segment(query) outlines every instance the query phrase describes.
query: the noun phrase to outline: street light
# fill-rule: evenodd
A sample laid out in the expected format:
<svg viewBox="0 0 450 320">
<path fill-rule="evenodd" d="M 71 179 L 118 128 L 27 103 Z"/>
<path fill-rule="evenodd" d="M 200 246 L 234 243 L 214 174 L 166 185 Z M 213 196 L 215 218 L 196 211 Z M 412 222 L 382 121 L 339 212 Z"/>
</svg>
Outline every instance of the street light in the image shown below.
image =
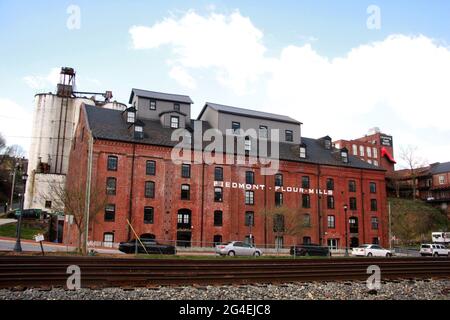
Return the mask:
<svg viewBox="0 0 450 320">
<path fill-rule="evenodd" d="M 347 258 L 348 254 L 348 228 L 347 223 L 348 225 L 347 216 L 347 212 L 348 208 L 347 204 L 344 205 L 345 219 L 345 255 Z"/>
<path fill-rule="evenodd" d="M 17 252 L 22 252 L 21 242 L 20 237 L 21 239 L 21 226 L 22 218 L 24 207 L 24 193 L 20 194 L 19 193 L 20 201 L 20 213 L 16 228 L 16 242 L 14 247 L 14 251 Z M 28 176 L 25 172 L 22 176 L 23 188 L 25 192 L 25 189 L 26 183 Z"/>
</svg>

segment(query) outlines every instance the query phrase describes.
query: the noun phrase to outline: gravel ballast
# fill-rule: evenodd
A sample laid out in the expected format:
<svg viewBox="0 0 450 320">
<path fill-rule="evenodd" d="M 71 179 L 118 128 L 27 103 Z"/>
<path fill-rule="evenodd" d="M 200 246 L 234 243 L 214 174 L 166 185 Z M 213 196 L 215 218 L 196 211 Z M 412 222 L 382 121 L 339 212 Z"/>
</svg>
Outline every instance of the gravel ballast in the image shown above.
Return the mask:
<svg viewBox="0 0 450 320">
<path fill-rule="evenodd" d="M 450 280 L 406 280 L 399 281 L 382 282 L 380 290 L 369 290 L 364 282 L 360 281 L 354 282 L 327 282 L 293 283 L 274 285 L 213 286 L 194 286 L 172 287 L 138 288 L 133 289 L 111 288 L 96 290 L 82 288 L 75 291 L 71 291 L 60 288 L 54 288 L 50 290 L 38 289 L 27 289 L 22 291 L 0 290 L 0 300 L 22 299 L 29 300 L 192 300 L 248 300 L 281 300 L 288 299 L 311 300 L 315 299 L 340 300 L 354 299 L 385 300 L 450 300 Z"/>
</svg>

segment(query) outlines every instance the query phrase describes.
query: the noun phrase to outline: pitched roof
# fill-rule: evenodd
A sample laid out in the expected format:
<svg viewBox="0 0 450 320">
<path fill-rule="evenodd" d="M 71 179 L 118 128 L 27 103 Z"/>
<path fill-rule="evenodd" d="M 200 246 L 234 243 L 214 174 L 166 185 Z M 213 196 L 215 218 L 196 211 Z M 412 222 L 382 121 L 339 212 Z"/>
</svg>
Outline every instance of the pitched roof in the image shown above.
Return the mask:
<svg viewBox="0 0 450 320">
<path fill-rule="evenodd" d="M 183 103 L 192 104 L 193 102 L 189 96 L 185 95 L 172 94 L 138 89 L 133 88 L 130 95 L 129 103 L 132 103 L 133 98 L 135 95 L 141 97 L 150 98 L 158 100 L 171 101 L 179 102 Z"/>
<path fill-rule="evenodd" d="M 144 133 L 144 138 L 139 140 L 135 139 L 133 134 L 128 129 L 128 125 L 123 118 L 121 111 L 96 107 L 89 105 L 85 105 L 87 120 L 93 136 L 97 139 L 119 141 L 133 143 L 146 144 L 170 147 L 176 146 L 179 142 L 171 140 L 171 136 L 174 129 L 165 127 L 157 120 L 138 119 L 146 125 L 143 127 Z M 319 139 L 315 139 L 302 137 L 302 144 L 306 145 L 307 151 L 307 158 L 303 159 L 299 157 L 299 151 L 300 145 L 289 143 L 279 143 L 279 158 L 282 160 L 335 166 L 385 171 L 385 170 L 365 162 L 358 158 L 349 154 L 349 163 L 344 163 L 335 155 L 338 149 L 326 150 L 321 144 Z M 188 130 L 193 131 L 195 121 L 201 124 L 203 132 L 212 127 L 207 122 L 198 120 L 191 120 L 187 127 Z M 203 148 L 212 142 L 207 141 L 202 141 Z M 269 142 L 268 149 L 268 154 L 272 154 Z M 226 142 L 222 144 L 226 147 Z M 192 139 L 193 144 L 195 139 Z"/>
<path fill-rule="evenodd" d="M 213 103 L 207 102 L 197 118 L 199 121 L 204 112 L 208 107 L 213 109 L 219 112 L 238 115 L 245 116 L 253 117 L 257 118 L 264 119 L 279 121 L 296 124 L 300 124 L 302 123 L 290 117 L 282 115 L 253 110 L 246 109 Z"/>
<path fill-rule="evenodd" d="M 450 162 L 444 162 L 446 163 L 441 163 L 431 164 L 430 167 L 430 173 L 434 175 L 434 174 L 438 174 L 443 173 L 450 172 Z"/>
</svg>

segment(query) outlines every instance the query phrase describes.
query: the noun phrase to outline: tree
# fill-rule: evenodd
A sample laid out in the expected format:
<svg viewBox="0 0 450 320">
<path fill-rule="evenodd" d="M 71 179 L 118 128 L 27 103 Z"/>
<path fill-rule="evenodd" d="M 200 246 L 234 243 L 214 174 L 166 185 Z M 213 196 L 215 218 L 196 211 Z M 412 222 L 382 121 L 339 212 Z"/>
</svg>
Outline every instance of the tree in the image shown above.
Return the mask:
<svg viewBox="0 0 450 320">
<path fill-rule="evenodd" d="M 409 145 L 405 147 L 401 145 L 400 152 L 400 157 L 405 163 L 409 172 L 409 176 L 411 183 L 413 198 L 413 200 L 416 199 L 417 187 L 417 181 L 418 174 L 420 170 L 419 169 L 427 166 L 427 161 L 418 155 L 418 148 L 415 146 Z"/>
<path fill-rule="evenodd" d="M 87 194 L 85 185 L 81 184 L 75 185 L 68 187 L 63 184 L 57 183 L 49 183 L 49 190 L 48 194 L 42 194 L 41 197 L 48 199 L 52 199 L 52 207 L 55 212 L 64 212 L 65 215 L 72 215 L 74 224 L 78 234 L 77 243 L 77 251 L 81 251 L 84 256 L 87 252 L 87 244 L 84 240 L 86 227 L 85 225 L 86 203 L 86 198 Z M 106 207 L 107 201 L 105 190 L 100 188 L 96 185 L 92 185 L 89 200 L 90 201 L 89 212 L 89 223 L 95 220 L 96 215 Z"/>
<path fill-rule="evenodd" d="M 290 236 L 298 238 L 304 235 L 306 230 L 310 228 L 310 220 L 306 219 L 306 215 L 302 213 L 300 209 L 284 206 L 280 206 L 261 211 L 260 214 L 264 216 L 267 221 L 272 221 L 273 231 L 277 236 Z"/>
</svg>

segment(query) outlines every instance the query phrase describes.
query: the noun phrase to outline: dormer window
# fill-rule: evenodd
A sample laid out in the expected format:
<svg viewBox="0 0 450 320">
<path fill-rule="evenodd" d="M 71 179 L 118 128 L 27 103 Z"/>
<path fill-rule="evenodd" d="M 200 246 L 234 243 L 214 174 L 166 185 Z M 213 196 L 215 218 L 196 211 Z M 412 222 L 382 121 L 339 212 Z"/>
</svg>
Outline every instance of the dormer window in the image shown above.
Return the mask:
<svg viewBox="0 0 450 320">
<path fill-rule="evenodd" d="M 152 110 L 156 110 L 156 100 L 150 100 L 150 102 L 149 109 Z"/>
<path fill-rule="evenodd" d="M 175 129 L 179 128 L 179 117 L 175 116 L 171 116 L 170 127 Z"/>
<path fill-rule="evenodd" d="M 268 127 L 266 126 L 260 125 L 259 130 L 259 136 L 260 138 L 267 139 L 268 137 Z"/>
<path fill-rule="evenodd" d="M 240 122 L 237 122 L 233 121 L 232 124 L 232 129 L 234 134 L 238 134 L 240 129 Z"/>
<path fill-rule="evenodd" d="M 347 149 L 343 148 L 345 149 L 342 149 L 340 153 L 341 153 L 341 158 L 343 163 L 348 163 L 349 161 L 348 157 L 348 153 Z"/>
<path fill-rule="evenodd" d="M 285 140 L 288 142 L 293 142 L 293 131 L 291 130 L 285 130 Z"/>
<path fill-rule="evenodd" d="M 330 150 L 331 148 L 331 140 L 327 139 L 324 139 L 324 143 L 325 149 Z"/>
<path fill-rule="evenodd" d="M 144 137 L 143 127 L 141 126 L 137 126 L 137 124 L 134 128 L 134 133 L 135 139 L 143 139 Z"/>
<path fill-rule="evenodd" d="M 174 110 L 176 111 L 180 111 L 180 104 L 179 103 L 175 103 L 174 106 Z"/>
<path fill-rule="evenodd" d="M 306 157 L 306 146 L 300 146 L 299 154 L 300 158 L 305 159 Z"/>
<path fill-rule="evenodd" d="M 127 123 L 134 123 L 135 121 L 135 112 L 133 111 L 128 111 L 127 114 Z"/>
</svg>

